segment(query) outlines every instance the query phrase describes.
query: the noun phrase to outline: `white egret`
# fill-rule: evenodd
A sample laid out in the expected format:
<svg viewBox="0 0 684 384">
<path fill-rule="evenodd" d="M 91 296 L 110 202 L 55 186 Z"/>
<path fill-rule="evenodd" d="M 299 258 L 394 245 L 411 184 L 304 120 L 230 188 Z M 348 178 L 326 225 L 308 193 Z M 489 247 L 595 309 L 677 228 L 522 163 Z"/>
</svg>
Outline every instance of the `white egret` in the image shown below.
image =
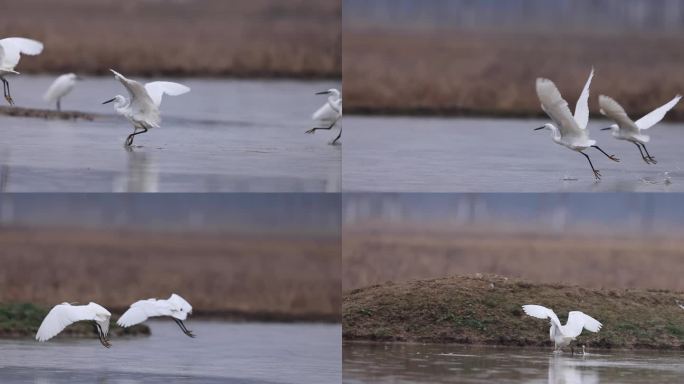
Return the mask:
<svg viewBox="0 0 684 384">
<path fill-rule="evenodd" d="M 41 324 L 36 335 L 36 339 L 42 343 L 52 338 L 61 332 L 68 326 L 76 322 L 83 321 L 93 321 L 97 330 L 100 341 L 102 345 L 108 348 L 112 346 L 107 338 L 111 313 L 98 304 L 91 302 L 87 305 L 72 305 L 68 303 L 59 304 L 52 308 Z"/>
<path fill-rule="evenodd" d="M 14 68 L 19 64 L 21 54 L 32 55 L 37 55 L 41 53 L 43 49 L 43 44 L 39 41 L 18 37 L 11 37 L 0 40 L 0 79 L 3 84 L 4 97 L 10 105 L 15 105 L 11 96 L 10 91 L 9 83 L 4 76 L 7 74 L 20 74 Z"/>
<path fill-rule="evenodd" d="M 556 124 L 547 124 L 534 130 L 549 129 L 552 133 L 552 138 L 554 142 L 582 154 L 588 160 L 596 179 L 600 181 L 601 173 L 595 169 L 589 156 L 583 151 L 591 147 L 595 148 L 615 162 L 619 162 L 618 158 L 613 155 L 609 155 L 596 145 L 596 141 L 590 139 L 587 127 L 589 119 L 589 111 L 588 102 L 591 82 L 594 74 L 593 68 L 588 80 L 577 102 L 574 117 L 569 108 L 567 101 L 563 99 L 555 84 L 551 80 L 540 78 L 536 79 L 536 91 L 544 111 Z"/>
<path fill-rule="evenodd" d="M 65 96 L 72 91 L 76 84 L 81 78 L 72 72 L 68 74 L 64 74 L 60 76 L 53 82 L 44 95 L 43 98 L 46 102 L 51 103 L 56 103 L 56 107 L 58 111 L 61 111 L 61 99 Z"/>
<path fill-rule="evenodd" d="M 177 96 L 189 92 L 190 88 L 184 85 L 172 82 L 158 81 L 147 83 L 144 86 L 137 81 L 128 79 L 122 75 L 115 71 L 110 69 L 118 81 L 120 81 L 127 90 L 130 98 L 127 100 L 124 96 L 118 95 L 113 98 L 102 103 L 103 104 L 114 102 L 114 106 L 117 112 L 127 118 L 134 125 L 134 132 L 126 138 L 125 146 L 131 146 L 133 143 L 133 139 L 136 135 L 144 133 L 149 129 L 159 127 L 161 122 L 159 107 L 161 103 L 163 95 Z"/>
<path fill-rule="evenodd" d="M 593 332 L 597 332 L 601 329 L 602 324 L 593 318 L 579 311 L 573 311 L 569 312 L 567 321 L 565 325 L 561 325 L 560 321 L 555 313 L 551 309 L 538 305 L 523 305 L 523 311 L 528 315 L 537 318 L 550 320 L 550 338 L 554 343 L 555 347 L 555 351 L 560 351 L 563 347 L 568 345 L 580 335 L 583 329 Z"/>
<path fill-rule="evenodd" d="M 316 95 L 328 95 L 328 99 L 326 103 L 317 110 L 312 116 L 312 120 L 324 126 L 322 127 L 315 127 L 305 132 L 311 134 L 312 134 L 319 130 L 332 130 L 338 122 L 342 116 L 342 99 L 340 91 L 336 89 L 329 89 L 329 90 L 316 93 Z M 341 137 L 342 132 L 341 127 L 338 136 L 330 143 L 333 145 L 337 143 Z"/>
<path fill-rule="evenodd" d="M 172 317 L 184 333 L 191 338 L 196 336 L 184 326 L 183 321 L 187 319 L 188 315 L 192 313 L 192 306 L 184 299 L 180 296 L 174 293 L 169 299 L 165 300 L 150 299 L 138 301 L 132 304 L 128 310 L 118 319 L 117 324 L 122 327 L 126 328 L 144 322 L 150 317 L 168 316 Z"/>
<path fill-rule="evenodd" d="M 642 132 L 654 126 L 661 121 L 670 110 L 675 107 L 682 97 L 678 95 L 666 104 L 654 110 L 635 122 L 629 117 L 621 105 L 610 97 L 600 94 L 599 99 L 600 112 L 617 123 L 601 130 L 611 130 L 614 138 L 634 143 L 638 148 L 643 160 L 648 164 L 657 164 L 657 161 L 650 154 L 644 145 L 650 141 L 650 137 Z"/>
</svg>

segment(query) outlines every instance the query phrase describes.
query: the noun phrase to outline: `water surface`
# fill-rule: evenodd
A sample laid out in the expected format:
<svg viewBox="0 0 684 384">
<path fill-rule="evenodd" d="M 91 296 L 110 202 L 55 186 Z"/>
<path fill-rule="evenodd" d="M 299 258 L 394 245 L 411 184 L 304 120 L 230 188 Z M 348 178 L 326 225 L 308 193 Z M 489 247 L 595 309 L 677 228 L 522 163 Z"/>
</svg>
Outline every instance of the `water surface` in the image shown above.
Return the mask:
<svg viewBox="0 0 684 384">
<path fill-rule="evenodd" d="M 684 374 L 683 353 L 672 353 L 604 351 L 589 352 L 586 356 L 573 356 L 569 353 L 555 354 L 548 350 L 469 347 L 446 345 L 345 343 L 343 350 L 343 382 L 349 384 L 372 383 L 465 383 L 478 384 L 503 383 L 554 384 L 669 383 L 680 382 Z"/>
</svg>

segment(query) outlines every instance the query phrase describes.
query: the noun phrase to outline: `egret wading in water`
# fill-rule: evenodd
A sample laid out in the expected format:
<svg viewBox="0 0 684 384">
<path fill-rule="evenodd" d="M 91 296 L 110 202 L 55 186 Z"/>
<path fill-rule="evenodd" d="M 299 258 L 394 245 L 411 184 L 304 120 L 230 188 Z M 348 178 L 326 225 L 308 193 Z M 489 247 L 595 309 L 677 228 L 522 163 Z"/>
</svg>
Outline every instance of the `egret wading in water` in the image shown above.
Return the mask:
<svg viewBox="0 0 684 384">
<path fill-rule="evenodd" d="M 125 146 L 132 146 L 133 142 L 135 136 L 146 132 L 150 129 L 160 127 L 161 119 L 159 108 L 164 94 L 172 96 L 176 96 L 184 94 L 190 91 L 190 88 L 184 85 L 172 82 L 158 81 L 147 83 L 144 86 L 137 81 L 128 79 L 122 75 L 115 71 L 110 69 L 118 81 L 125 87 L 129 94 L 129 98 L 119 95 L 102 103 L 103 104 L 114 103 L 114 107 L 117 112 L 125 117 L 133 124 L 134 132 L 128 136 L 125 142 Z"/>
<path fill-rule="evenodd" d="M 557 352 L 561 351 L 563 347 L 567 346 L 581 334 L 583 329 L 593 332 L 597 332 L 601 329 L 602 324 L 593 318 L 579 311 L 573 311 L 569 312 L 567 321 L 565 325 L 561 325 L 560 321 L 554 311 L 548 308 L 538 305 L 525 305 L 521 307 L 525 313 L 530 316 L 541 319 L 550 319 L 550 340 L 554 342 L 554 351 Z M 582 348 L 584 354 L 584 346 Z M 572 351 L 574 354 L 574 347 Z"/>
<path fill-rule="evenodd" d="M 192 307 L 187 301 L 177 294 L 172 294 L 170 298 L 166 300 L 151 299 L 138 301 L 132 304 L 128 310 L 118 319 L 117 324 L 124 328 L 130 327 L 141 323 L 145 321 L 150 317 L 168 316 L 172 317 L 184 333 L 188 336 L 194 338 L 195 336 L 192 332 L 186 328 L 183 322 L 192 312 Z"/>
<path fill-rule="evenodd" d="M 9 83 L 4 76 L 8 74 L 20 74 L 14 68 L 19 64 L 21 54 L 30 55 L 37 55 L 41 53 L 43 49 L 43 44 L 38 41 L 30 39 L 18 37 L 0 39 L 0 79 L 3 84 L 4 97 L 10 105 L 15 105 L 11 96 Z"/>
<path fill-rule="evenodd" d="M 574 116 L 571 112 L 567 102 L 562 97 L 556 86 L 551 80 L 540 78 L 536 79 L 536 91 L 544 112 L 553 120 L 554 124 L 547 124 L 534 130 L 549 129 L 552 133 L 552 140 L 556 143 L 582 154 L 588 161 L 596 179 L 600 180 L 601 174 L 594 166 L 589 156 L 583 151 L 591 147 L 598 150 L 610 159 L 616 162 L 620 161 L 617 157 L 608 154 L 596 145 L 596 141 L 590 139 L 588 130 L 589 112 L 588 102 L 591 82 L 594 74 L 593 68 L 577 103 Z"/>
<path fill-rule="evenodd" d="M 56 103 L 57 111 L 61 111 L 61 99 L 65 96 L 72 91 L 76 84 L 81 78 L 72 72 L 68 74 L 64 74 L 60 76 L 53 82 L 44 95 L 43 98 L 46 102 L 51 103 Z"/>
<path fill-rule="evenodd" d="M 72 305 L 68 303 L 64 303 L 57 305 L 51 309 L 41 324 L 36 335 L 36 341 L 44 342 L 52 338 L 61 332 L 68 326 L 76 322 L 83 321 L 93 321 L 98 334 L 101 344 L 107 348 L 112 347 L 107 338 L 111 313 L 98 304 L 92 302 L 87 305 Z"/>
<path fill-rule="evenodd" d="M 312 116 L 312 119 L 323 127 L 315 127 L 305 132 L 311 134 L 312 134 L 319 130 L 332 130 L 338 122 L 342 116 L 342 99 L 340 91 L 336 89 L 329 89 L 329 90 L 316 93 L 316 95 L 328 95 L 328 99 L 326 103 L 317 110 Z M 341 127 L 338 136 L 330 143 L 334 145 L 341 139 L 342 132 Z"/>
<path fill-rule="evenodd" d="M 657 164 L 656 160 L 648 151 L 645 144 L 650 141 L 650 137 L 643 132 L 654 126 L 661 121 L 670 110 L 675 107 L 680 100 L 682 96 L 677 96 L 666 104 L 654 110 L 635 122 L 629 117 L 621 105 L 610 97 L 600 94 L 599 99 L 600 113 L 617 123 L 601 130 L 611 130 L 613 137 L 619 140 L 624 140 L 635 144 L 639 150 L 642 158 L 647 164 Z"/>
</svg>

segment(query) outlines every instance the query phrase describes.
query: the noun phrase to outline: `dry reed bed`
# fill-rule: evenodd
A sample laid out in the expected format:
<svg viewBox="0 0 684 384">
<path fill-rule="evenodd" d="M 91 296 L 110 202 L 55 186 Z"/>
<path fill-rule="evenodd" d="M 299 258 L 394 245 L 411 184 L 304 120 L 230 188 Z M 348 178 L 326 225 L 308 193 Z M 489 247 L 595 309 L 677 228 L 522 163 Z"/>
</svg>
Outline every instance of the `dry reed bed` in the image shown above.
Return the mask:
<svg viewBox="0 0 684 384">
<path fill-rule="evenodd" d="M 342 277 L 344 291 L 391 281 L 398 282 L 409 280 L 481 273 L 517 277 L 540 283 L 560 283 L 575 284 L 591 288 L 633 288 L 684 291 L 684 240 L 676 237 L 596 235 L 569 234 L 565 235 L 537 233 L 533 231 L 499 231 L 495 228 L 438 230 L 422 230 L 418 228 L 393 230 L 390 224 L 376 225 L 357 225 L 352 229 L 348 227 L 343 230 Z"/>
<path fill-rule="evenodd" d="M 345 59 L 343 66 L 345 97 L 345 111 L 353 113 L 422 114 L 510 116 L 540 116 L 541 112 L 534 88 L 535 77 L 549 77 L 556 83 L 573 107 L 592 66 L 597 69 L 592 89 L 591 111 L 598 114 L 597 97 L 600 92 L 616 97 L 633 117 L 637 117 L 666 102 L 679 93 L 684 93 L 684 36 L 621 36 L 573 33 L 551 35 L 461 31 L 454 30 L 413 32 L 363 31 L 346 27 L 343 49 Z M 669 119 L 684 120 L 684 106 L 680 106 L 669 115 Z"/>
<path fill-rule="evenodd" d="M 65 1 L 39 0 L 4 0 L 2 6 L 3 23 L 0 27 L 0 36 L 24 36 L 39 39 L 47 46 L 41 56 L 24 59 L 19 70 L 23 72 L 71 72 L 94 74 L 104 74 L 111 67 L 124 73 L 150 75 L 318 78 L 339 77 L 341 70 L 340 22 L 341 6 L 339 0 L 262 0 L 222 1 L 218 0 L 162 1 L 69 0 Z"/>
<path fill-rule="evenodd" d="M 29 302 L 41 305 L 50 305 L 66 301 L 86 303 L 92 300 L 116 309 L 125 308 L 135 300 L 151 297 L 167 297 L 174 291 L 191 301 L 197 313 L 288 319 L 334 320 L 339 317 L 341 300 L 340 287 L 339 239 L 327 238 L 302 239 L 282 236 L 269 238 L 264 236 L 255 237 L 220 234 L 86 231 L 80 230 L 26 230 L 4 228 L 0 233 L 0 302 Z"/>
</svg>

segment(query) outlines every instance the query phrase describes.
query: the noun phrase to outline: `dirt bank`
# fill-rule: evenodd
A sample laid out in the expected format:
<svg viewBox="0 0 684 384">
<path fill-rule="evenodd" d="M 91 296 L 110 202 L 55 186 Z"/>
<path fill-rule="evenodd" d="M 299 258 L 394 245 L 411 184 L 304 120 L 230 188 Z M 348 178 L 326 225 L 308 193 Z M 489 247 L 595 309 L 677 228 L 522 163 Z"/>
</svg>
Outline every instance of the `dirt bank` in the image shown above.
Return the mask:
<svg viewBox="0 0 684 384">
<path fill-rule="evenodd" d="M 394 284 L 390 283 L 354 290 L 345 295 L 343 301 L 343 337 L 347 340 L 397 341 L 519 346 L 553 346 L 548 334 L 549 322 L 524 315 L 520 306 L 527 304 L 540 304 L 554 309 L 564 324 L 569 310 L 580 310 L 591 315 L 603 323 L 603 329 L 597 334 L 585 332 L 576 340 L 590 348 L 684 349 L 684 310 L 675 304 L 677 300 L 684 302 L 684 292 L 596 289 L 549 284 L 535 284 L 526 281 L 495 276 L 476 276 L 423 280 Z"/>
</svg>

